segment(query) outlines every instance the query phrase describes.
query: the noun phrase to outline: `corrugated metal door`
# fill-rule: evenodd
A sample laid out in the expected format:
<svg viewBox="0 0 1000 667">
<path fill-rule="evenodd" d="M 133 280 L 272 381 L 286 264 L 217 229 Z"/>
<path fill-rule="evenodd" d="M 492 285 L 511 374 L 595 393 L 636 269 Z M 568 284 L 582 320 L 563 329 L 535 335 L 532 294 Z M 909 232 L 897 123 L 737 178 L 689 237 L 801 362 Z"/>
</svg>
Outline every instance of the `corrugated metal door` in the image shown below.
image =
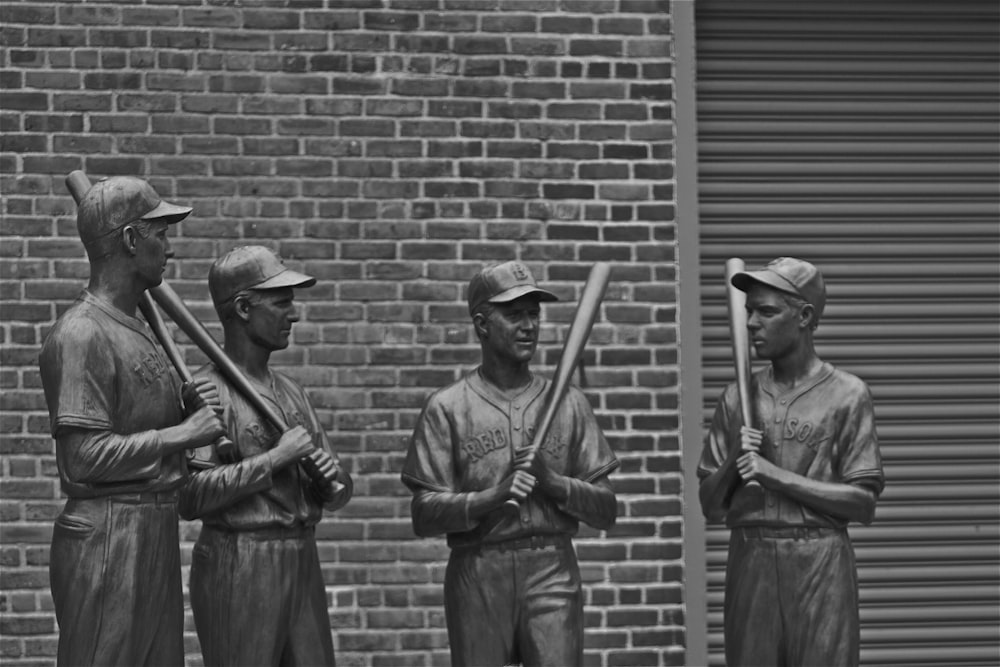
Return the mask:
<svg viewBox="0 0 1000 667">
<path fill-rule="evenodd" d="M 872 527 L 852 528 L 861 579 L 862 661 L 864 665 L 1000 665 L 1000 473 L 998 287 L 1000 249 L 998 189 L 1000 98 L 998 91 L 998 3 L 994 1 L 840 2 L 698 0 L 696 7 L 699 173 L 706 420 L 722 385 L 732 379 L 722 278 L 724 258 L 738 255 L 755 267 L 780 254 L 808 258 L 824 270 L 830 299 L 817 339 L 821 357 L 868 380 L 873 391 L 888 484 Z M 722 664 L 722 603 L 727 531 L 711 526 L 708 537 L 709 643 L 712 664 Z"/>
</svg>

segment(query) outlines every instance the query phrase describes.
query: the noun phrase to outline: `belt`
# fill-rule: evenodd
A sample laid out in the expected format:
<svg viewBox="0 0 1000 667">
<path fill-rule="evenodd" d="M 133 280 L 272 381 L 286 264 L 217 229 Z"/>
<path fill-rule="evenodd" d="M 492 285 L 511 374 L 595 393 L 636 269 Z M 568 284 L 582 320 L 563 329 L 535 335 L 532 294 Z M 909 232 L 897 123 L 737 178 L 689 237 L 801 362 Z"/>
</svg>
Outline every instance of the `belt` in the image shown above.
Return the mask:
<svg viewBox="0 0 1000 667">
<path fill-rule="evenodd" d="M 830 527 L 802 526 L 739 526 L 732 529 L 733 534 L 739 535 L 745 539 L 778 538 L 785 538 L 802 540 L 815 539 L 832 536 L 843 532 L 842 529 Z"/>
<path fill-rule="evenodd" d="M 570 538 L 566 535 L 541 535 L 491 542 L 487 542 L 471 545 L 467 548 L 486 550 L 507 551 L 522 550 L 536 550 L 569 546 Z"/>
<path fill-rule="evenodd" d="M 153 492 L 142 492 L 110 495 L 105 497 L 110 501 L 131 504 L 172 504 L 177 502 L 178 498 L 178 491 L 176 490 Z"/>
<path fill-rule="evenodd" d="M 316 526 L 298 524 L 290 527 L 276 526 L 248 529 L 234 529 L 227 527 L 212 525 L 203 525 L 203 531 L 210 531 L 252 540 L 264 541 L 269 540 L 303 539 L 314 534 Z"/>
</svg>

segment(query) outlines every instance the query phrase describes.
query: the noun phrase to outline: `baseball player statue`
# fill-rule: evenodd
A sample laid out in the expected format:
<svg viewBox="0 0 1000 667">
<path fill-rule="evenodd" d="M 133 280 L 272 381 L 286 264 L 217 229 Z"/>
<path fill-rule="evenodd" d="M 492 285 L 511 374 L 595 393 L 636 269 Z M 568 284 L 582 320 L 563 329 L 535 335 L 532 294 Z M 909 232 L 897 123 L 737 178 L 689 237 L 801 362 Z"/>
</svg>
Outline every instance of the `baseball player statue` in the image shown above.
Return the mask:
<svg viewBox="0 0 1000 667">
<path fill-rule="evenodd" d="M 558 299 L 549 291 L 539 288 L 525 264 L 514 261 L 485 268 L 470 281 L 467 304 L 481 349 L 481 365 L 455 383 L 437 391 L 428 400 L 412 433 L 401 481 L 413 492 L 412 519 L 415 534 L 424 537 L 446 534 L 451 551 L 444 583 L 445 608 L 452 663 L 455 667 L 522 663 L 525 667 L 581 665 L 583 658 L 583 603 L 580 575 L 571 539 L 581 521 L 600 530 L 611 527 L 616 517 L 616 498 L 608 477 L 619 465 L 599 427 L 587 399 L 579 389 L 570 386 L 540 451 L 526 471 L 518 465 L 531 458 L 527 449 L 550 381 L 532 373 L 529 366 L 538 342 L 540 303 Z M 510 498 L 522 503 L 520 512 L 503 507 Z"/>
<path fill-rule="evenodd" d="M 303 388 L 295 380 L 269 367 L 270 354 L 287 347 L 292 326 L 299 318 L 294 302 L 294 288 L 312 287 L 316 279 L 287 268 L 276 254 L 262 246 L 238 247 L 215 262 L 209 272 L 209 289 L 224 330 L 224 351 L 265 399 L 278 409 L 291 429 L 280 434 L 211 363 L 195 375 L 210 378 L 219 388 L 225 424 L 235 452 L 220 452 L 216 444 L 197 450 L 191 463 L 192 474 L 181 493 L 180 512 L 185 519 L 202 518 L 202 529 L 193 551 L 190 579 L 191 605 L 205 663 L 216 667 L 335 665 L 325 587 L 315 540 L 315 528 L 325 510 L 331 512 L 343 507 L 352 497 L 352 477 L 339 467 L 325 431 Z M 313 468 L 309 476 L 299 464 L 303 460 Z"/>
<path fill-rule="evenodd" d="M 826 298 L 824 280 L 815 266 L 797 258 L 781 257 L 760 270 L 735 273 L 730 282 L 746 294 L 747 327 L 756 356 L 771 363 L 751 376 L 750 389 L 755 426 L 742 423 L 735 385 L 729 385 L 722 394 L 706 437 L 698 471 L 701 506 L 708 520 L 725 520 L 731 531 L 726 579 L 724 618 L 726 664 L 732 667 L 755 665 L 858 665 L 860 640 L 857 579 L 853 550 L 846 529 L 849 522 L 871 523 L 884 480 L 870 393 L 864 381 L 819 359 L 814 348 L 813 335 L 822 315 Z M 738 481 L 756 480 L 763 488 L 764 502 L 747 502 L 747 487 Z"/>
<path fill-rule="evenodd" d="M 113 177 L 98 182 L 80 199 L 77 220 L 78 231 L 89 258 L 91 272 L 88 287 L 55 324 L 44 341 L 40 356 L 40 371 L 53 434 L 62 491 L 69 499 L 54 525 L 50 558 L 50 584 L 59 628 L 58 661 L 59 665 L 182 665 L 184 661 L 183 633 L 183 595 L 178 534 L 177 491 L 186 478 L 185 450 L 206 445 L 223 434 L 217 389 L 205 380 L 182 387 L 147 324 L 135 316 L 142 292 L 161 283 L 166 261 L 173 256 L 167 236 L 168 226 L 185 218 L 192 209 L 163 201 L 146 181 L 131 177 Z"/>
</svg>

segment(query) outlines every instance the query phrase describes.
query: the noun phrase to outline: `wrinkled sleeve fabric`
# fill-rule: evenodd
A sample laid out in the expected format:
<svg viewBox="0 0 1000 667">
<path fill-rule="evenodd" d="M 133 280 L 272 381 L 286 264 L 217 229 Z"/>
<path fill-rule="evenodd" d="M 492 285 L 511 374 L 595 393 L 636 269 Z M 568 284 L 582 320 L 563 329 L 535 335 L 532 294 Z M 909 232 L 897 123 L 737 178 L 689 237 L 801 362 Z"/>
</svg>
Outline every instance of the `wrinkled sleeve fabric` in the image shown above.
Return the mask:
<svg viewBox="0 0 1000 667">
<path fill-rule="evenodd" d="M 130 434 L 117 434 L 107 430 L 85 430 L 77 428 L 60 428 L 57 438 L 57 456 L 67 479 L 77 484 L 105 484 L 155 479 L 160 475 L 163 453 L 162 439 L 157 431 L 153 430 Z"/>
<path fill-rule="evenodd" d="M 414 531 L 418 536 L 427 537 L 450 533 L 465 532 L 474 529 L 478 523 L 469 519 L 469 493 L 456 492 L 452 447 L 453 436 L 450 421 L 439 394 L 434 394 L 428 401 L 418 420 L 410 441 L 401 477 L 403 482 L 414 494 L 411 506 L 411 514 Z"/>
<path fill-rule="evenodd" d="M 734 411 L 736 407 L 735 385 L 730 385 L 725 388 L 717 403 L 713 416 L 703 440 L 703 448 L 696 472 L 699 479 L 703 480 L 717 471 L 722 465 L 728 456 L 730 444 L 733 438 L 734 416 Z M 742 421 L 737 421 L 737 428 Z"/>
<path fill-rule="evenodd" d="M 884 476 L 876 430 L 873 403 L 869 388 L 860 379 L 852 378 L 855 383 L 850 394 L 851 398 L 842 410 L 841 430 L 836 441 L 839 457 L 839 472 L 841 480 L 846 483 L 859 484 L 871 489 L 878 497 L 884 488 Z"/>
<path fill-rule="evenodd" d="M 83 317 L 59 324 L 45 342 L 40 358 L 40 368 L 44 381 L 52 431 L 55 437 L 65 428 L 101 431 L 111 431 L 113 423 L 115 376 L 118 371 L 112 351 L 113 345 L 92 321 Z"/>
<path fill-rule="evenodd" d="M 566 501 L 558 505 L 561 510 L 596 529 L 605 530 L 613 526 L 617 515 L 616 497 L 608 475 L 619 467 L 619 463 L 597 422 L 592 409 L 584 394 L 575 387 L 571 387 L 566 397 L 564 409 L 569 411 L 572 425 L 574 458 L 569 479 L 569 495 Z"/>
</svg>

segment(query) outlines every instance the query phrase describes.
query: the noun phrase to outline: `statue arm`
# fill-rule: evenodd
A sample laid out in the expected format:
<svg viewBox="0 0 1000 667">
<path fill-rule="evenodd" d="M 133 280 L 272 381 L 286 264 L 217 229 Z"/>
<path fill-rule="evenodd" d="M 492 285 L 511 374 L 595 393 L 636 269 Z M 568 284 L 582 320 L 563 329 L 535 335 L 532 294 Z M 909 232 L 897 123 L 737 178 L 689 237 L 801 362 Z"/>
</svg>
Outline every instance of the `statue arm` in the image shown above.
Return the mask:
<svg viewBox="0 0 1000 667">
<path fill-rule="evenodd" d="M 591 482 L 571 477 L 560 476 L 555 485 L 557 487 L 562 486 L 563 492 L 557 491 L 549 493 L 561 510 L 598 530 L 607 530 L 613 526 L 617 517 L 617 505 L 615 492 L 607 475 L 603 475 Z"/>
<path fill-rule="evenodd" d="M 118 434 L 108 430 L 96 430 L 65 427 L 59 430 L 56 437 L 58 459 L 69 481 L 84 484 L 117 483 L 129 481 L 154 479 L 160 474 L 162 458 L 168 453 L 159 431 L 152 430 L 129 434 Z"/>
<path fill-rule="evenodd" d="M 245 498 L 272 487 L 272 461 L 268 453 L 262 453 L 239 461 L 235 463 L 219 464 L 192 472 L 180 492 L 178 511 L 181 517 L 187 520 L 192 520 L 228 507 Z"/>
</svg>

